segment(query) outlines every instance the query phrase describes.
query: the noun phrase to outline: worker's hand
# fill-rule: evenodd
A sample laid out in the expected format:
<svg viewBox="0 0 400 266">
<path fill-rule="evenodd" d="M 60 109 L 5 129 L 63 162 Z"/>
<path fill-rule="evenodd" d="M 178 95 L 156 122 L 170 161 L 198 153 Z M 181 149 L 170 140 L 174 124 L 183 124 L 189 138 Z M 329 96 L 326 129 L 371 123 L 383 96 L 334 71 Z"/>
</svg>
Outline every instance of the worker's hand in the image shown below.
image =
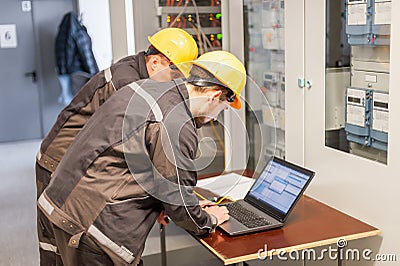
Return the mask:
<svg viewBox="0 0 400 266">
<path fill-rule="evenodd" d="M 157 221 L 158 223 L 163 225 L 165 226 L 169 224 L 170 220 L 170 219 L 164 211 L 162 211 L 157 219 Z"/>
<path fill-rule="evenodd" d="M 218 221 L 217 225 L 219 225 L 228 220 L 229 218 L 229 212 L 225 206 L 219 206 L 216 205 L 212 206 L 206 206 L 203 208 L 207 213 L 212 214 L 216 217 Z"/>
<path fill-rule="evenodd" d="M 215 203 L 209 200 L 199 200 L 199 204 L 201 208 L 203 208 L 207 206 L 212 206 L 216 205 Z"/>
</svg>

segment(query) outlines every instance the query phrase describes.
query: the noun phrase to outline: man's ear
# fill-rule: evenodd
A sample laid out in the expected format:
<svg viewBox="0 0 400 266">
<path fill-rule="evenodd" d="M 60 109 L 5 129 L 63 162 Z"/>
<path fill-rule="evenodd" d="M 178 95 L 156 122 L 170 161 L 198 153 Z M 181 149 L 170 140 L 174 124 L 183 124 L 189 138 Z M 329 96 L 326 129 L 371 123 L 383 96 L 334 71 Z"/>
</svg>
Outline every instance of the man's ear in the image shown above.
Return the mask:
<svg viewBox="0 0 400 266">
<path fill-rule="evenodd" d="M 216 90 L 212 92 L 210 96 L 210 99 L 216 100 L 214 99 L 217 99 L 217 101 L 222 94 L 222 91 L 220 90 Z"/>
<path fill-rule="evenodd" d="M 160 60 L 158 56 L 154 55 L 152 55 L 150 60 L 151 66 L 152 71 L 156 71 L 158 67 L 159 62 Z"/>
</svg>

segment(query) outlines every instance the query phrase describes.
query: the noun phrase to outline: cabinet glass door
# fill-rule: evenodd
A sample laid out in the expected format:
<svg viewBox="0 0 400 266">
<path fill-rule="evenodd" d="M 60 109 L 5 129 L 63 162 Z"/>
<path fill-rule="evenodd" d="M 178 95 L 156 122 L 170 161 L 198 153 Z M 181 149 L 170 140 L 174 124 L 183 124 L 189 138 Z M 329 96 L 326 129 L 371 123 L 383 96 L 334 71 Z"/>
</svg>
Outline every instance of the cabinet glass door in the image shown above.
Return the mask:
<svg viewBox="0 0 400 266">
<path fill-rule="evenodd" d="M 249 153 L 248 168 L 258 171 L 263 168 L 266 163 L 272 155 L 282 158 L 285 157 L 285 42 L 285 1 L 281 0 L 245 0 L 243 9 L 244 13 L 244 18 L 245 62 L 247 71 L 250 78 L 246 86 L 246 123 L 247 133 L 249 137 Z"/>
<path fill-rule="evenodd" d="M 221 2 L 212 0 L 196 1 L 176 1 L 156 0 L 155 7 L 158 16 L 159 28 L 163 28 L 174 27 L 183 29 L 193 36 L 198 46 L 199 51 L 199 55 L 212 51 L 222 49 L 222 23 Z M 195 163 L 198 174 L 203 175 L 217 174 L 225 171 L 224 134 L 224 129 L 222 121 L 224 121 L 224 116 L 222 112 L 216 121 L 212 121 L 198 130 L 199 147 Z M 148 18 L 154 12 L 153 1 L 134 1 L 134 10 L 141 10 L 136 14 L 136 20 L 135 25 L 141 25 L 134 32 L 143 30 L 143 26 L 149 27 Z M 146 49 L 148 44 L 146 39 L 143 45 Z M 137 42 L 142 40 L 141 35 L 138 35 Z M 144 16 L 143 12 L 146 12 Z"/>
<path fill-rule="evenodd" d="M 292 12 L 286 16 L 286 124 L 286 159 L 301 164 L 315 171 L 316 175 L 305 193 L 331 206 L 381 229 L 384 233 L 383 242 L 370 238 L 354 244 L 360 251 L 373 247 L 379 247 L 379 253 L 390 253 L 399 250 L 399 242 L 400 232 L 397 228 L 399 215 L 391 210 L 397 210 L 400 195 L 398 191 L 400 166 L 398 158 L 400 151 L 400 125 L 396 116 L 400 111 L 400 91 L 396 88 L 400 81 L 400 77 L 397 73 L 400 68 L 400 49 L 391 49 L 400 45 L 400 37 L 397 30 L 400 26 L 400 17 L 394 15 L 400 13 L 400 1 L 360 0 L 354 1 L 322 0 L 285 0 L 286 10 Z M 293 30 L 298 26 L 293 21 L 296 17 L 303 19 L 304 39 Z M 346 265 L 383 265 L 383 263 L 362 261 L 346 261 Z M 297 14 L 293 8 L 302 1 L 304 9 L 297 8 Z M 299 80 L 300 90 L 291 85 L 295 80 Z M 295 44 L 301 46 L 296 51 Z M 302 121 L 303 127 L 296 121 Z"/>
<path fill-rule="evenodd" d="M 386 238 L 383 250 L 389 251 L 388 247 L 398 246 L 394 230 L 396 222 L 385 219 L 385 213 L 397 208 L 399 198 L 398 187 L 400 166 L 398 162 L 400 128 L 394 115 L 400 112 L 399 101 L 400 93 L 396 86 L 400 79 L 394 72 L 400 67 L 400 63 L 393 59 L 399 57 L 399 52 L 389 47 L 397 47 L 400 41 L 400 36 L 391 35 L 389 27 L 395 29 L 400 26 L 400 17 L 391 16 L 400 12 L 400 1 L 365 1 L 307 0 L 305 6 L 305 79 L 313 85 L 305 89 L 304 128 L 304 165 L 317 173 L 308 189 L 307 194 L 386 231 L 386 235 L 394 235 Z M 379 14 L 380 10 L 386 10 L 385 15 Z M 351 5 L 364 5 L 357 8 Z M 391 24 L 386 23 L 391 17 Z"/>
</svg>

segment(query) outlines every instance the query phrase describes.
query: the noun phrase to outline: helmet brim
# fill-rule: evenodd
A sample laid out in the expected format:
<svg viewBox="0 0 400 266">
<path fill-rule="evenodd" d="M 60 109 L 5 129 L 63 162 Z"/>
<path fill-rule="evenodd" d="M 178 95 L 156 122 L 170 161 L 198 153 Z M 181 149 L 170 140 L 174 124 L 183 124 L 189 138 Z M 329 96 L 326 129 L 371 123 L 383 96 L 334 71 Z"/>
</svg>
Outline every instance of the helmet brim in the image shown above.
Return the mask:
<svg viewBox="0 0 400 266">
<path fill-rule="evenodd" d="M 239 109 L 237 110 L 241 109 L 242 105 L 240 95 L 239 95 L 235 93 L 235 97 L 236 96 L 234 101 L 231 103 L 230 104 L 231 107 L 235 109 Z"/>
</svg>

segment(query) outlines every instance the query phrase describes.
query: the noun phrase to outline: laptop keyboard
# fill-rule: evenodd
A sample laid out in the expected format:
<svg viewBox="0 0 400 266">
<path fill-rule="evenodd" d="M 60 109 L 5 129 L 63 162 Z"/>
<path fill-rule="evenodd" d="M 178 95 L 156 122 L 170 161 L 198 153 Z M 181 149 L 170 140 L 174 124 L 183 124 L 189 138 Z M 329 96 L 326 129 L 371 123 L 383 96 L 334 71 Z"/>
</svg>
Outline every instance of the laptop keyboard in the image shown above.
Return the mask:
<svg viewBox="0 0 400 266">
<path fill-rule="evenodd" d="M 232 202 L 230 203 L 225 204 L 222 206 L 226 206 L 229 212 L 230 217 L 231 216 L 247 227 L 249 228 L 253 228 L 261 226 L 273 224 L 270 221 L 258 215 L 242 206 L 240 203 L 236 202 Z"/>
</svg>

